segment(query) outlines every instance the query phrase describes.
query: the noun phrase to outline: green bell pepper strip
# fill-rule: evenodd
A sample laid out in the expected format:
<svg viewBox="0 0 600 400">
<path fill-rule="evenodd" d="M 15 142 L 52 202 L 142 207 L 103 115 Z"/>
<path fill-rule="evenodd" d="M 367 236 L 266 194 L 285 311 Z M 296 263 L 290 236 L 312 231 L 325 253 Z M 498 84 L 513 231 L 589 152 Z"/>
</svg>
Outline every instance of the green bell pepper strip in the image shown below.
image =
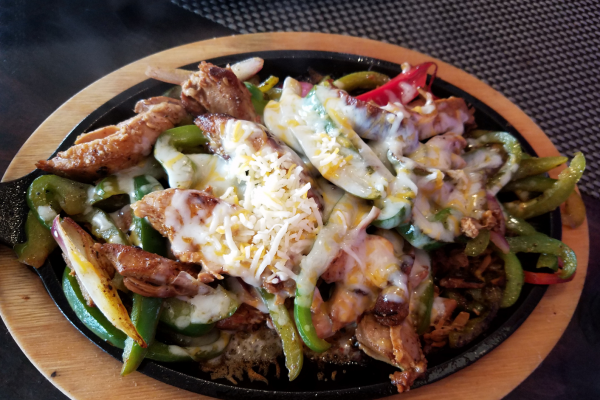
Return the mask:
<svg viewBox="0 0 600 400">
<path fill-rule="evenodd" d="M 411 318 L 417 334 L 421 335 L 425 333 L 431 324 L 431 315 L 434 298 L 434 284 L 430 269 L 428 276 L 422 281 L 419 284 L 411 296 L 411 303 L 415 300 L 418 304 L 415 305 Z"/>
<path fill-rule="evenodd" d="M 258 89 L 263 93 L 265 93 L 272 89 L 279 82 L 279 78 L 275 76 L 271 75 L 264 81 L 258 85 Z"/>
<path fill-rule="evenodd" d="M 474 144 L 488 144 L 497 143 L 502 145 L 508 156 L 507 160 L 497 173 L 488 180 L 487 185 L 487 189 L 492 195 L 496 195 L 500 189 L 510 181 L 514 173 L 518 170 L 522 155 L 522 150 L 518 140 L 507 132 L 488 132 L 474 140 Z"/>
<path fill-rule="evenodd" d="M 195 125 L 187 125 L 170 129 L 162 133 L 158 138 L 154 148 L 154 156 L 166 171 L 169 179 L 169 187 L 187 189 L 193 185 L 194 179 L 195 164 L 186 155 L 182 153 L 183 149 L 192 148 L 206 144 L 208 140 L 200 129 Z"/>
<path fill-rule="evenodd" d="M 35 179 L 30 186 L 27 193 L 27 202 L 30 210 L 36 213 L 38 220 L 50 231 L 54 217 L 63 211 L 70 215 L 85 213 L 89 209 L 88 198 L 88 192 L 89 194 L 93 186 L 74 181 L 54 175 L 44 175 Z"/>
<path fill-rule="evenodd" d="M 297 287 L 294 302 L 294 314 L 296 326 L 303 341 L 310 349 L 316 352 L 324 352 L 332 345 L 318 336 L 312 321 L 311 308 L 315 289 L 318 279 L 338 255 L 341 248 L 341 242 L 357 240 L 350 235 L 364 229 L 355 224 L 361 224 L 369 222 L 358 222 L 360 216 L 368 214 L 371 207 L 358 198 L 350 194 L 346 193 L 338 202 L 331 213 L 330 217 L 317 236 L 315 243 L 309 254 L 303 258 L 300 264 L 300 272 L 296 281 Z"/>
<path fill-rule="evenodd" d="M 131 312 L 131 319 L 138 332 L 150 347 L 154 341 L 154 338 L 162 305 L 163 299 L 159 298 L 144 297 L 134 292 L 133 297 L 133 304 Z M 123 354 L 123 366 L 120 374 L 124 376 L 136 370 L 148 353 L 148 348 L 142 348 L 130 338 L 126 338 Z"/>
<path fill-rule="evenodd" d="M 506 308 L 511 306 L 516 302 L 520 295 L 524 281 L 524 273 L 520 261 L 513 251 L 506 254 L 500 251 L 495 252 L 504 262 L 504 266 L 506 277 L 506 284 L 504 289 L 500 306 L 502 308 Z"/>
<path fill-rule="evenodd" d="M 548 268 L 555 272 L 557 272 L 559 267 L 558 257 L 554 255 L 549 254 L 545 254 L 541 253 L 536 265 L 536 268 Z"/>
<path fill-rule="evenodd" d="M 90 211 L 85 213 L 72 216 L 73 219 L 77 222 L 83 222 L 88 223 L 91 227 L 91 231 L 94 236 L 103 240 L 109 243 L 114 243 L 126 245 L 130 244 L 126 236 L 115 224 L 111 217 L 103 211 L 94 207 L 90 207 Z"/>
<path fill-rule="evenodd" d="M 126 334 L 112 325 L 97 307 L 89 307 L 86 302 L 82 294 L 78 283 L 76 277 L 70 274 L 70 268 L 66 267 L 63 273 L 62 285 L 63 291 L 69 304 L 81 322 L 93 332 L 97 336 L 115 346 L 120 348 L 124 348 L 125 339 L 127 338 Z"/>
<path fill-rule="evenodd" d="M 476 237 L 469 240 L 468 241 L 465 248 L 465 252 L 468 256 L 473 257 L 479 256 L 481 254 L 486 250 L 489 244 L 490 240 L 490 231 L 486 229 L 481 229 Z"/>
<path fill-rule="evenodd" d="M 250 92 L 252 103 L 257 114 L 262 116 L 264 112 L 264 109 L 267 104 L 269 100 L 265 98 L 265 94 L 261 90 L 260 88 L 253 84 L 248 82 L 243 82 Z"/>
<path fill-rule="evenodd" d="M 113 196 L 121 194 L 129 194 L 127 190 L 121 187 L 118 177 L 114 175 L 111 175 L 101 180 L 94 188 L 94 192 L 92 200 L 93 204 L 94 203 L 105 200 Z"/>
<path fill-rule="evenodd" d="M 165 300 L 165 306 L 160 316 L 160 321 L 164 324 L 171 330 L 176 333 L 192 337 L 196 337 L 201 336 L 209 332 L 215 326 L 215 322 L 203 324 L 201 323 L 190 323 L 187 325 L 178 324 L 178 318 L 182 315 L 189 315 L 192 306 L 188 303 L 178 299 L 174 298 Z"/>
<path fill-rule="evenodd" d="M 149 346 L 153 343 L 163 302 L 162 298 L 145 297 L 134 292 L 131 318 L 135 328 Z M 165 239 L 152 227 L 147 219 L 134 216 L 133 220 L 135 236 L 134 243 L 144 250 L 162 256 L 167 256 L 167 248 Z M 120 374 L 124 376 L 136 370 L 148 353 L 148 348 L 143 348 L 130 338 L 126 338 L 123 356 L 123 366 Z M 152 177 L 143 175 L 133 178 L 133 200 L 141 200 L 145 195 L 164 188 Z"/>
<path fill-rule="evenodd" d="M 406 240 L 414 247 L 428 251 L 431 251 L 441 247 L 448 243 L 437 241 L 424 234 L 419 227 L 413 224 L 406 224 L 396 227 L 396 231 Z"/>
<path fill-rule="evenodd" d="M 46 227 L 41 224 L 34 212 L 30 210 L 28 213 L 25 226 L 25 230 L 27 241 L 24 243 L 15 245 L 14 249 L 19 262 L 38 268 L 42 266 L 49 255 L 56 248 L 57 244 L 50 232 Z"/>
<path fill-rule="evenodd" d="M 129 244 L 127 238 L 116 226 L 110 217 L 103 211 L 90 205 L 93 190 L 93 186 L 77 182 L 54 175 L 45 175 L 35 179 L 28 189 L 27 200 L 31 211 L 35 213 L 39 221 L 45 228 L 50 229 L 54 217 L 62 211 L 72 216 L 76 221 L 90 223 L 94 236 L 111 243 Z M 40 254 L 44 251 L 40 250 Z"/>
<path fill-rule="evenodd" d="M 532 235 L 515 237 L 508 237 L 507 240 L 510 246 L 512 252 L 517 253 L 521 252 L 530 253 L 543 253 L 557 256 L 563 261 L 564 265 L 556 274 L 562 279 L 567 279 L 575 273 L 577 266 L 577 260 L 575 252 L 562 242 L 540 233 L 537 233 Z"/>
<path fill-rule="evenodd" d="M 164 309 L 160 316 L 160 321 L 166 325 L 173 331 L 177 333 L 193 337 L 200 336 L 211 330 L 217 321 L 230 317 L 235 313 L 240 304 L 238 300 L 221 286 L 218 286 L 214 295 L 227 297 L 229 303 L 226 310 L 218 311 L 213 315 L 206 316 L 206 319 L 200 322 L 192 322 L 191 317 L 195 306 L 188 302 L 175 298 L 166 299 L 164 303 Z"/>
<path fill-rule="evenodd" d="M 340 89 L 350 92 L 355 89 L 374 89 L 390 81 L 390 77 L 384 74 L 372 71 L 361 71 L 346 75 L 334 81 L 333 85 Z"/>
<path fill-rule="evenodd" d="M 521 160 L 519 167 L 515 174 L 513 175 L 512 180 L 518 180 L 535 175 L 545 173 L 567 162 L 569 158 L 560 156 L 554 157 L 532 158 Z"/>
<path fill-rule="evenodd" d="M 507 216 L 505 213 L 506 219 L 506 228 L 508 233 L 515 235 L 522 236 L 526 236 L 533 235 L 538 233 L 534 227 L 523 219 L 515 217 L 509 214 Z"/>
<path fill-rule="evenodd" d="M 147 218 L 139 218 L 133 215 L 133 227 L 131 235 L 131 240 L 138 246 L 144 250 L 165 257 L 167 256 L 167 242 L 165 238 L 153 228 Z M 163 190 L 162 185 L 151 176 L 142 175 L 133 178 L 134 194 L 132 202 L 140 200 L 146 195 L 155 191 Z"/>
<path fill-rule="evenodd" d="M 388 160 L 395 170 L 396 175 L 389 183 L 387 190 L 387 194 L 385 198 L 375 199 L 374 204 L 382 211 L 373 224 L 378 227 L 385 229 L 391 229 L 403 224 L 408 223 L 411 217 L 413 204 L 416 197 L 418 189 L 416 185 L 410 177 L 411 171 L 406 164 L 397 160 L 393 157 L 388 155 Z"/>
<path fill-rule="evenodd" d="M 566 201 L 575 188 L 575 186 L 583 174 L 586 164 L 583 154 L 578 152 L 572 160 L 570 166 L 560 173 L 556 182 L 554 182 L 551 188 L 545 191 L 539 196 L 531 200 L 523 202 L 517 201 L 503 204 L 510 214 L 520 218 L 527 219 L 544 214 L 553 210 L 558 207 L 565 201 Z"/>
<path fill-rule="evenodd" d="M 464 346 L 480 335 L 488 326 L 488 322 L 492 316 L 490 311 L 486 311 L 479 316 L 480 317 L 470 319 L 461 331 L 451 331 L 448 337 L 450 348 L 459 348 Z"/>
<path fill-rule="evenodd" d="M 282 345 L 285 358 L 285 363 L 289 373 L 289 380 L 292 381 L 298 377 L 302 368 L 303 362 L 303 355 L 302 342 L 287 309 L 284 304 L 276 304 L 274 295 L 263 289 L 258 289 L 263 301 L 269 310 L 272 321 L 282 341 Z"/>
<path fill-rule="evenodd" d="M 70 270 L 67 266 L 64 271 L 62 284 L 65 295 L 69 304 L 78 318 L 89 329 L 97 336 L 118 348 L 124 349 L 125 345 L 126 335 L 112 325 L 100 311 L 98 308 L 87 306 L 75 277 L 70 275 Z M 155 341 L 149 345 L 146 358 L 163 362 L 177 362 L 192 361 L 196 359 L 208 359 L 216 356 L 223 352 L 229 340 L 229 335 L 221 333 L 221 338 L 212 344 L 204 346 L 188 348 L 174 345 L 169 345 Z"/>
<path fill-rule="evenodd" d="M 230 342 L 231 334 L 224 331 L 220 331 L 219 334 L 220 335 L 218 340 L 212 343 L 200 346 L 194 347 L 184 347 L 180 349 L 186 352 L 191 356 L 194 361 L 199 361 L 208 360 L 218 356 L 224 352 Z"/>
<path fill-rule="evenodd" d="M 556 181 L 556 179 L 551 178 L 541 175 L 535 175 L 531 176 L 510 182 L 502 188 L 502 192 L 512 191 L 516 191 L 520 190 L 522 191 L 537 192 L 543 192 L 551 188 Z"/>
<path fill-rule="evenodd" d="M 158 180 L 164 176 L 164 172 L 162 167 L 158 161 L 153 157 L 148 157 L 143 164 L 131 168 L 118 175 L 111 175 L 101 180 L 94 188 L 93 194 L 90 200 L 93 205 L 99 202 L 104 201 L 116 195 L 128 195 L 130 200 L 135 197 L 133 183 L 133 177 L 138 176 L 145 175 Z"/>
</svg>

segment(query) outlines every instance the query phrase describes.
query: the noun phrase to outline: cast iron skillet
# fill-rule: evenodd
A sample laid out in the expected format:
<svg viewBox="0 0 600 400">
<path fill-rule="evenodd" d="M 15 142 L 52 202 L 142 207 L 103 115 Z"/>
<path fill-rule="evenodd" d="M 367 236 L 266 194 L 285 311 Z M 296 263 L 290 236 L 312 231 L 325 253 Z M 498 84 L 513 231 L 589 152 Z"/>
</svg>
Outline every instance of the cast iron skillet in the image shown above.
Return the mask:
<svg viewBox="0 0 600 400">
<path fill-rule="evenodd" d="M 138 369 L 143 373 L 163 382 L 194 392 L 219 398 L 260 399 L 285 399 L 294 400 L 320 398 L 373 399 L 394 394 L 397 390 L 390 383 L 388 375 L 396 370 L 392 367 L 376 360 L 366 365 L 325 366 L 323 370 L 313 363 L 306 361 L 300 377 L 289 383 L 283 365 L 281 378 L 276 378 L 272 366 L 269 372 L 269 384 L 244 380 L 236 386 L 224 379 L 214 381 L 194 363 L 162 363 L 145 360 Z M 501 310 L 489 330 L 466 348 L 446 351 L 442 354 L 428 357 L 429 364 L 426 375 L 415 382 L 413 389 L 439 380 L 473 363 L 496 347 L 518 328 L 534 309 L 547 287 L 526 284 L 518 302 L 512 308 Z M 399 65 L 375 59 L 339 53 L 310 51 L 268 51 L 221 57 L 209 61 L 221 66 L 254 56 L 265 58 L 265 66 L 260 74 L 262 79 L 271 74 L 278 76 L 306 77 L 309 66 L 319 72 L 337 77 L 355 71 L 370 69 L 395 76 L 402 70 Z M 118 95 L 100 107 L 81 122 L 71 131 L 55 152 L 66 150 L 79 134 L 122 121 L 132 116 L 134 105 L 137 100 L 161 94 L 173 85 L 147 80 Z M 18 180 L 0 184 L 0 240 L 11 246 L 24 240 L 24 223 L 28 208 L 25 199 L 26 190 L 32 180 L 44 173 L 37 170 Z M 122 351 L 99 339 L 80 322 L 68 304 L 61 287 L 61 278 L 65 265 L 58 249 L 43 266 L 36 270 L 53 300 L 70 322 L 100 348 L 120 360 Z M 463 98 L 476 109 L 475 117 L 479 128 L 507 131 L 519 139 L 525 151 L 535 156 L 533 149 L 513 127 L 491 108 L 467 93 L 437 78 L 431 90 L 439 97 L 457 96 Z M 538 230 L 559 239 L 561 235 L 560 210 L 532 220 Z M 323 371 L 325 380 L 316 379 L 318 371 Z M 338 371 L 334 381 L 330 378 L 333 371 Z M 184 68 L 196 69 L 195 63 Z"/>
</svg>

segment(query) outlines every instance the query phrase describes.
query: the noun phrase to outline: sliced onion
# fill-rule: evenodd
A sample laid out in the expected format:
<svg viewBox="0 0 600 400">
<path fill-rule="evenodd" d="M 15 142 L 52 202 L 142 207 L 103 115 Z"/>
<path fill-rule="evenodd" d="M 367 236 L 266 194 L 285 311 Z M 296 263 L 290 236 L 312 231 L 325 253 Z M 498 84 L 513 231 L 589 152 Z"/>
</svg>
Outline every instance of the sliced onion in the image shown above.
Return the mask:
<svg viewBox="0 0 600 400">
<path fill-rule="evenodd" d="M 310 91 L 313 87 L 313 84 L 306 82 L 299 82 L 301 87 L 301 97 L 305 97 Z"/>
<path fill-rule="evenodd" d="M 93 248 L 95 242 L 81 227 L 68 217 L 61 221 L 59 215 L 54 219 L 51 231 L 53 236 L 63 251 L 71 266 L 93 302 L 111 323 L 130 337 L 142 347 L 147 347 L 146 343 L 137 331 L 130 318 L 126 309 L 123 305 L 116 289 L 112 284 L 107 272 Z"/>
<path fill-rule="evenodd" d="M 505 254 L 508 254 L 510 251 L 510 246 L 508 242 L 504 236 L 494 231 L 490 231 L 490 241 L 494 243 L 499 249 L 501 251 Z"/>
<path fill-rule="evenodd" d="M 257 57 L 253 57 L 239 62 L 232 65 L 230 67 L 239 80 L 243 81 L 247 80 L 258 73 L 262 68 L 264 63 L 263 59 Z"/>
<path fill-rule="evenodd" d="M 161 81 L 178 85 L 180 85 L 186 81 L 193 72 L 191 71 L 180 69 L 166 69 L 158 67 L 152 66 L 148 66 L 145 73 L 149 77 Z"/>
</svg>

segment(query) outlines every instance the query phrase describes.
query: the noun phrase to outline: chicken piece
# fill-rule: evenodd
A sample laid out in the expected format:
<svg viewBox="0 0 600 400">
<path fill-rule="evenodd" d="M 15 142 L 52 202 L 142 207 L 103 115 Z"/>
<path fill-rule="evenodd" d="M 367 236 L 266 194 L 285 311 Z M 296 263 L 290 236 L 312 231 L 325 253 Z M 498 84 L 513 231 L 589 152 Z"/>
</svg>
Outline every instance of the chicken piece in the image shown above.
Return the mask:
<svg viewBox="0 0 600 400">
<path fill-rule="evenodd" d="M 237 206 L 226 202 L 205 191 L 174 189 L 167 189 L 162 191 L 153 192 L 147 195 L 141 200 L 131 205 L 135 215 L 141 218 L 147 217 L 152 226 L 164 236 L 169 238 L 174 255 L 181 261 L 204 265 L 216 278 L 221 279 L 222 265 L 222 250 L 211 243 L 199 244 L 194 242 L 192 238 L 195 234 L 208 230 L 213 213 L 217 207 L 221 207 L 221 213 L 229 215 Z"/>
<path fill-rule="evenodd" d="M 451 318 L 458 304 L 456 300 L 442 297 L 438 296 L 434 300 L 432 308 L 431 317 L 431 326 L 441 326 L 447 323 Z"/>
<path fill-rule="evenodd" d="M 123 277 L 123 281 L 126 287 L 136 293 L 149 297 L 164 297 L 187 296 L 192 297 L 198 294 L 208 293 L 211 289 L 205 284 L 213 281 L 211 274 L 199 272 L 199 267 L 193 264 L 177 262 L 145 251 L 136 247 L 117 244 L 94 244 L 94 249 L 108 259 L 116 268 Z"/>
<path fill-rule="evenodd" d="M 389 301 L 384 290 L 377 298 L 373 312 L 374 316 L 380 324 L 387 326 L 395 326 L 401 324 L 409 314 L 409 303 L 406 301 L 401 302 L 395 301 Z M 392 287 L 391 287 L 391 289 L 397 289 Z"/>
<path fill-rule="evenodd" d="M 362 317 L 358 323 L 355 334 L 359 344 L 359 348 L 364 351 L 367 355 L 375 359 L 397 366 L 394 356 L 394 351 L 391 339 L 389 327 L 379 324 L 373 315 L 367 314 Z"/>
<path fill-rule="evenodd" d="M 321 194 L 315 189 L 317 185 L 309 174 L 305 164 L 302 160 L 293 150 L 270 134 L 260 125 L 237 120 L 225 114 L 207 114 L 202 115 L 195 119 L 195 123 L 208 137 L 210 141 L 209 146 L 210 150 L 226 159 L 234 156 L 235 148 L 242 144 L 248 144 L 256 154 L 264 150 L 277 152 L 280 157 L 285 154 L 289 155 L 295 165 L 304 167 L 301 178 L 304 183 L 311 182 L 311 188 L 308 192 L 308 197 L 314 199 L 320 210 L 323 210 L 323 200 Z"/>
<path fill-rule="evenodd" d="M 434 100 L 432 104 L 436 107 L 433 112 L 427 114 L 422 112 L 423 107 L 415 107 L 411 112 L 411 118 L 418 132 L 419 140 L 424 140 L 439 134 L 446 133 L 451 133 L 457 135 L 462 135 L 465 130 L 465 126 L 474 125 L 474 109 L 469 109 L 463 98 L 449 97 L 451 98 Z"/>
<path fill-rule="evenodd" d="M 216 323 L 216 328 L 223 330 L 227 330 L 246 331 L 255 329 L 266 321 L 266 315 L 255 308 L 243 303 L 232 316 L 221 320 Z"/>
<path fill-rule="evenodd" d="M 284 300 L 287 298 L 293 297 L 296 291 L 296 285 L 293 279 L 282 280 L 278 274 L 273 274 L 266 278 L 263 283 L 263 288 L 269 293 L 277 295 L 279 299 Z"/>
<path fill-rule="evenodd" d="M 330 310 L 329 316 L 330 315 L 332 322 L 332 329 L 335 332 L 348 325 L 357 321 L 360 315 L 370 308 L 372 301 L 370 296 L 364 293 L 352 290 L 338 283 L 331 298 L 327 303 Z"/>
<path fill-rule="evenodd" d="M 65 151 L 58 153 L 53 159 L 40 161 L 35 165 L 40 169 L 61 176 L 80 181 L 93 181 L 138 164 L 143 158 L 149 155 L 156 140 L 162 132 L 173 127 L 188 115 L 180 101 L 164 97 L 158 97 L 138 102 L 135 109 L 139 114 L 119 125 L 107 127 L 82 135 L 77 139 L 76 144 Z"/>
<path fill-rule="evenodd" d="M 444 171 L 460 169 L 466 167 L 466 162 L 460 155 L 467 145 L 467 141 L 462 136 L 451 133 L 439 135 L 432 138 L 424 144 L 420 144 L 414 153 L 409 156 L 412 160 L 425 167 L 435 168 Z"/>
<path fill-rule="evenodd" d="M 339 282 L 344 280 L 346 273 L 346 267 L 348 263 L 354 260 L 350 260 L 348 255 L 345 251 L 341 250 L 338 254 L 336 258 L 331 262 L 327 269 L 321 276 L 324 281 L 328 283 Z"/>
<path fill-rule="evenodd" d="M 480 223 L 475 219 L 471 217 L 463 217 L 461 220 L 461 230 L 466 236 L 470 238 L 474 238 L 478 236 L 479 231 L 482 227 Z"/>
<path fill-rule="evenodd" d="M 312 321 L 316 331 L 318 337 L 322 338 L 322 339 L 330 337 L 334 334 L 333 328 L 332 321 L 327 312 L 327 307 L 323 300 L 318 288 L 315 288 L 313 298 L 313 302 L 311 306 Z"/>
<path fill-rule="evenodd" d="M 228 114 L 237 119 L 252 121 L 257 121 L 258 117 L 255 112 L 251 99 L 251 94 L 244 84 L 239 80 L 230 68 L 221 68 L 205 61 L 198 65 L 199 70 L 193 73 L 182 85 L 181 100 L 185 107 L 191 114 L 198 115 L 208 112 Z"/>
<path fill-rule="evenodd" d="M 390 328 L 379 324 L 373 315 L 366 314 L 359 322 L 356 331 L 356 337 L 360 348 L 371 357 L 390 364 L 402 369 L 402 372 L 397 372 L 391 375 L 392 383 L 396 385 L 399 392 L 408 391 L 414 380 L 425 372 L 427 363 L 422 351 L 419 338 L 408 318 L 402 324 Z"/>
</svg>

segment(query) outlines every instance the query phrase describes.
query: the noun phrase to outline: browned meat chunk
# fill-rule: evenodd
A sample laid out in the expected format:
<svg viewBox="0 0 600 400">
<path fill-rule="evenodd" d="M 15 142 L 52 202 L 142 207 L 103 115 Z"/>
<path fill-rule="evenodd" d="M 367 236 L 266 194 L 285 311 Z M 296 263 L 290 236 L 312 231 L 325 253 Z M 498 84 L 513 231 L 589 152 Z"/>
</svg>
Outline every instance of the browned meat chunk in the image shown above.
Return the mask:
<svg viewBox="0 0 600 400">
<path fill-rule="evenodd" d="M 451 277 L 447 278 L 442 278 L 440 281 L 440 286 L 447 288 L 454 289 L 458 288 L 465 289 L 477 289 L 485 287 L 485 282 L 471 282 L 461 278 Z"/>
<path fill-rule="evenodd" d="M 53 159 L 40 161 L 35 165 L 41 169 L 48 172 L 80 181 L 93 181 L 138 164 L 145 157 L 149 155 L 156 140 L 162 132 L 173 127 L 185 118 L 187 114 L 181 103 L 177 100 L 161 97 L 139 101 L 135 111 L 141 112 L 137 116 L 118 125 L 103 128 L 80 136 L 77 140 L 76 144 L 67 150 L 59 153 Z"/>
<path fill-rule="evenodd" d="M 166 211 L 171 204 L 172 199 L 175 193 L 184 191 L 188 194 L 187 199 L 187 204 L 189 208 L 191 218 L 199 214 L 204 216 L 203 221 L 212 215 L 212 210 L 222 201 L 206 191 L 175 189 L 165 189 L 167 190 L 153 192 L 147 195 L 141 200 L 131 205 L 135 215 L 141 218 L 147 217 L 152 226 L 164 236 L 172 239 L 175 231 L 165 225 Z M 182 217 L 180 216 L 181 223 L 183 223 Z"/>
<path fill-rule="evenodd" d="M 481 229 L 481 224 L 475 219 L 471 217 L 465 217 L 461 219 L 461 230 L 467 237 L 472 238 L 477 237 L 479 233 L 479 229 Z"/>
<path fill-rule="evenodd" d="M 266 314 L 264 314 L 255 308 L 243 303 L 236 311 L 233 315 L 217 322 L 216 327 L 223 330 L 239 330 L 246 331 L 255 329 L 266 321 Z"/>
<path fill-rule="evenodd" d="M 343 250 L 338 253 L 338 256 L 334 259 L 325 272 L 320 276 L 325 282 L 330 283 L 342 281 L 344 279 L 346 271 L 346 264 L 348 261 L 348 254 Z"/>
<path fill-rule="evenodd" d="M 194 296 L 199 293 L 207 292 L 211 289 L 204 284 L 214 280 L 210 274 L 199 272 L 199 267 L 193 264 L 177 262 L 140 249 L 135 247 L 116 244 L 95 244 L 94 249 L 106 257 L 116 268 L 123 277 L 124 285 L 134 292 L 149 297 L 157 297 Z"/>
<path fill-rule="evenodd" d="M 222 113 L 230 115 L 238 119 L 253 121 L 258 120 L 251 99 L 251 94 L 244 84 L 238 79 L 231 69 L 227 68 L 221 68 L 206 62 L 202 62 L 199 66 L 199 70 L 191 75 L 188 80 L 182 84 L 182 90 L 181 99 L 186 109 L 191 113 L 195 115 L 203 114 L 207 111 L 211 113 Z"/>
<path fill-rule="evenodd" d="M 425 372 L 427 366 L 427 362 L 421 348 L 421 344 L 417 334 L 409 321 L 405 320 L 401 325 L 395 326 L 390 328 L 390 334 L 396 362 L 402 368 L 403 372 L 399 374 L 397 373 L 393 374 L 392 383 L 396 385 L 399 393 L 409 390 L 414 381 Z"/>
<path fill-rule="evenodd" d="M 379 323 L 385 326 L 393 326 L 400 325 L 408 315 L 409 311 L 409 306 L 408 302 L 397 302 L 387 301 L 385 294 L 380 294 L 377 299 L 373 311 L 374 316 Z"/>
<path fill-rule="evenodd" d="M 416 112 L 411 112 L 411 119 L 417 128 L 420 140 L 424 140 L 439 134 L 451 132 L 462 136 L 465 126 L 469 126 L 474 124 L 474 110 L 470 109 L 462 98 L 451 97 L 446 99 L 440 99 L 434 100 L 435 112 L 428 114 L 420 114 Z"/>
<path fill-rule="evenodd" d="M 356 337 L 359 343 L 359 347 L 370 357 L 386 362 L 399 368 L 404 372 L 391 374 L 390 378 L 397 387 L 399 392 L 408 391 L 414 380 L 426 371 L 427 362 L 421 349 L 420 340 L 410 321 L 406 319 L 399 325 L 390 328 L 377 322 L 374 316 L 367 314 L 359 322 L 356 331 Z"/>
<path fill-rule="evenodd" d="M 375 359 L 397 366 L 394 356 L 394 351 L 390 334 L 390 328 L 379 324 L 373 315 L 365 314 L 359 321 L 355 334 L 360 347 L 366 354 Z"/>
<path fill-rule="evenodd" d="M 235 119 L 226 114 L 205 114 L 197 117 L 194 122 L 208 137 L 210 141 L 208 147 L 213 153 L 218 154 L 225 159 L 229 159 L 231 155 L 226 152 L 223 148 L 224 133 L 226 124 L 230 121 L 235 121 Z M 304 162 L 294 151 L 278 140 L 260 126 L 256 125 L 257 129 L 245 140 L 245 143 L 252 147 L 255 152 L 258 152 L 265 148 L 275 151 L 281 156 L 287 153 L 296 165 L 304 166 Z M 308 192 L 308 197 L 313 198 L 321 210 L 323 203 L 321 195 L 314 189 L 316 186 L 305 167 L 301 177 L 304 182 L 311 182 L 311 188 Z"/>
</svg>

